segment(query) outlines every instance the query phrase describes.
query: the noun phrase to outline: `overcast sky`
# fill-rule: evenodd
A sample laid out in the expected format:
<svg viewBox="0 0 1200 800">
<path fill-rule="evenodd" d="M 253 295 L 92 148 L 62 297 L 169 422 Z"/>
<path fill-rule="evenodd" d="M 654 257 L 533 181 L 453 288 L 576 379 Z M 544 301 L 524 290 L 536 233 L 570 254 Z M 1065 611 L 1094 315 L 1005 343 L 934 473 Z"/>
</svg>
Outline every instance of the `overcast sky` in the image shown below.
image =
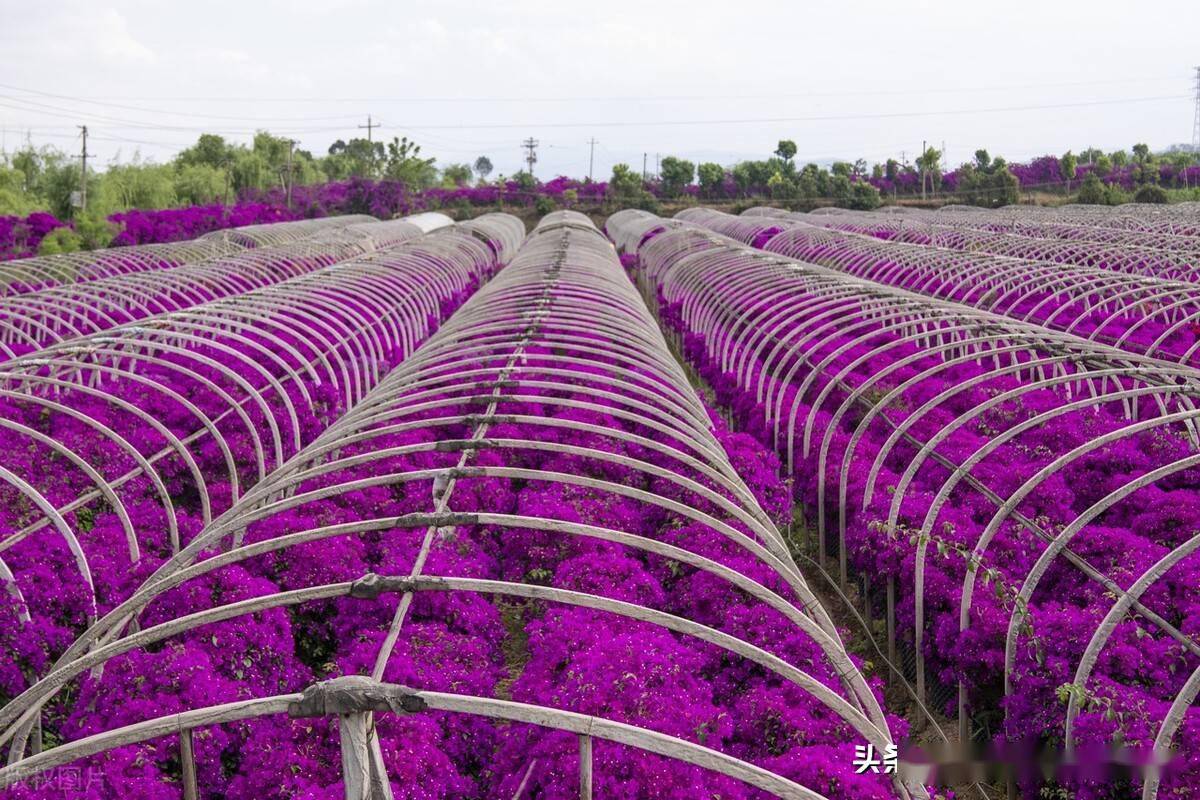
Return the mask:
<svg viewBox="0 0 1200 800">
<path fill-rule="evenodd" d="M 802 160 L 913 158 L 923 139 L 946 146 L 950 163 L 958 164 L 979 146 L 1013 160 L 1092 145 L 1114 150 L 1143 140 L 1157 149 L 1192 138 L 1194 65 L 1200 64 L 1200 1 L 1152 0 L 1137 3 L 1084 0 L 767 2 L 507 0 L 255 0 L 194 2 L 70 0 L 48 3 L 0 0 L 0 130 L 8 150 L 26 138 L 77 151 L 77 124 L 88 124 L 91 150 L 103 164 L 118 156 L 166 159 L 207 130 L 244 142 L 257 127 L 296 137 L 305 148 L 321 154 L 334 139 L 361 135 L 368 114 L 382 124 L 375 137 L 408 135 L 442 164 L 488 155 L 503 174 L 520 169 L 524 137 L 539 140 L 537 176 L 587 174 L 590 138 L 595 137 L 595 175 L 605 177 L 619 160 L 641 167 L 642 153 L 669 155 L 728 163 L 769 154 L 781 137 L 795 140 Z"/>
</svg>

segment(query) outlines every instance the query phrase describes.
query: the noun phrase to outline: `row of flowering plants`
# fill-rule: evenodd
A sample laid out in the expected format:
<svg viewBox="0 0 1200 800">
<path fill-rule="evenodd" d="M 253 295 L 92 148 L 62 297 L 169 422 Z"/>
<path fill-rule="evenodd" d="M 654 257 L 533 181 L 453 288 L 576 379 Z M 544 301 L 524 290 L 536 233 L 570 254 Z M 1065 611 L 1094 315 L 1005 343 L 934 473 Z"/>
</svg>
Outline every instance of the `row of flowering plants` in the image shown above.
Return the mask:
<svg viewBox="0 0 1200 800">
<path fill-rule="evenodd" d="M 870 236 L 881 240 L 1017 258 L 1025 260 L 1094 267 L 1143 276 L 1195 282 L 1200 279 L 1200 241 L 1193 237 L 1105 228 L 1077 224 L 1040 222 L 1031 230 L 1028 222 L 1004 225 L 1001 219 L 970 213 L 939 212 L 935 213 L 871 214 L 848 212 L 844 214 L 783 214 L 789 219 L 839 231 Z M 1039 230 L 1063 233 L 1061 237 L 1035 235 Z M 780 215 L 777 210 L 771 210 L 772 216 Z M 768 209 L 751 209 L 762 213 Z"/>
<path fill-rule="evenodd" d="M 24 217 L 8 215 L 0 215 L 0 261 L 17 258 L 25 258 L 35 255 L 43 239 L 55 229 L 67 227 L 67 223 L 58 219 L 52 214 L 44 212 L 35 212 Z"/>
<path fill-rule="evenodd" d="M 1124 274 L 1105 265 L 1063 264 L 1041 260 L 907 243 L 893 239 L 882 241 L 856 233 L 827 229 L 826 219 L 843 228 L 836 215 L 733 216 L 702 207 L 682 211 L 678 216 L 768 251 L 827 267 L 852 276 L 954 302 L 1072 334 L 1128 351 L 1200 367 L 1200 287 L 1191 279 L 1198 276 L 1187 262 L 1175 263 L 1176 278 Z M 1106 245 L 1105 252 L 1121 251 L 1117 245 Z"/>
<path fill-rule="evenodd" d="M 5 590 L 0 596 L 0 701 L 9 701 L 49 671 L 90 623 L 127 598 L 138 585 L 290 456 L 294 455 L 356 403 L 460 305 L 515 247 L 524 231 L 517 219 L 500 214 L 448 232 L 388 248 L 271 286 L 74 340 L 8 361 L 0 370 L 2 501 L 0 505 L 0 572 Z M 278 619 L 264 619 L 242 630 L 245 640 L 204 637 L 200 661 L 164 664 L 162 674 L 147 677 L 203 698 L 212 681 L 234 681 L 261 654 L 257 669 L 272 670 L 270 642 L 279 629 Z M 48 710 L 34 737 L 53 742 L 88 728 L 88 710 L 71 696 Z M 246 588 L 233 579 L 212 591 L 235 593 Z M 141 693 L 132 694 L 128 708 L 149 708 Z"/>
<path fill-rule="evenodd" d="M 1109 268 L 1161 276 L 1163 268 L 1157 266 L 1154 259 L 1167 257 L 1194 264 L 1199 246 L 1196 204 L 1182 203 L 1165 210 L 1155 206 L 1153 212 L 1130 205 L 1096 213 L 1077 206 L 1051 210 L 1034 207 L 1005 208 L 991 212 L 950 206 L 934 211 L 894 209 L 878 214 L 839 211 L 835 213 L 793 214 L 764 206 L 748 210 L 745 215 L 790 218 L 883 239 L 961 249 L 977 249 L 1005 254 L 1012 249 L 1048 248 L 1044 256 L 1056 261 L 1104 266 L 1109 257 L 1118 259 Z M 1140 265 L 1137 256 L 1150 261 Z"/>
<path fill-rule="evenodd" d="M 53 256 L 15 262 L 8 274 L 14 290 L 0 300 L 0 358 L 16 358 L 48 346 L 162 314 L 177 311 L 269 286 L 422 234 L 422 228 L 406 220 L 361 222 L 332 219 L 284 224 L 284 231 L 269 231 L 270 227 L 233 229 L 208 242 L 199 240 L 190 247 L 172 248 L 165 258 L 161 248 L 143 258 L 112 250 L 113 257 L 98 256 L 104 262 L 120 261 L 117 274 L 100 277 L 106 271 L 95 258 L 75 267 L 68 256 Z M 288 225 L 309 225 L 301 230 L 286 231 Z M 232 247 L 224 238 L 233 235 L 237 238 Z M 15 291 L 21 287 L 35 289 L 27 292 Z"/>
<path fill-rule="evenodd" d="M 680 334 L 688 358 L 748 432 L 781 455 L 797 502 L 813 525 L 819 559 L 831 558 L 843 576 L 857 572 L 888 593 L 872 593 L 874 619 L 887 619 L 898 640 L 914 650 L 916 694 L 931 697 L 937 685 L 959 690 L 944 712 L 958 715 L 962 738 L 992 740 L 1028 753 L 1045 745 L 1075 759 L 1053 778 L 1080 798 L 1200 797 L 1200 710 L 1193 705 L 1200 687 L 1200 478 L 1196 428 L 1200 381 L 1192 369 L 1114 349 L 1076 337 L 766 253 L 685 223 L 629 214 L 608 226 L 656 301 L 662 322 Z M 1033 797 L 1047 777 L 1033 770 L 1017 781 Z M 1136 765 L 1125 772 L 1112 766 L 1123 759 Z"/>
<path fill-rule="evenodd" d="M 906 733 L 902 722 L 881 710 L 879 683 L 865 679 L 789 554 L 776 524 L 790 508 L 778 461 L 750 436 L 730 433 L 697 395 L 607 241 L 584 216 L 560 211 L 545 218 L 509 264 L 361 401 L 200 531 L 74 642 L 52 671 L 0 710 L 0 739 L 25 757 L 0 772 L 13 797 L 32 797 L 35 778 L 68 763 L 92 777 L 91 796 L 173 797 L 194 778 L 198 797 L 338 798 L 388 790 L 396 798 L 567 797 L 875 798 L 927 796 L 920 784 L 854 764 L 858 747 L 886 754 Z M 25 747 L 39 718 L 58 746 L 35 755 Z"/>
</svg>

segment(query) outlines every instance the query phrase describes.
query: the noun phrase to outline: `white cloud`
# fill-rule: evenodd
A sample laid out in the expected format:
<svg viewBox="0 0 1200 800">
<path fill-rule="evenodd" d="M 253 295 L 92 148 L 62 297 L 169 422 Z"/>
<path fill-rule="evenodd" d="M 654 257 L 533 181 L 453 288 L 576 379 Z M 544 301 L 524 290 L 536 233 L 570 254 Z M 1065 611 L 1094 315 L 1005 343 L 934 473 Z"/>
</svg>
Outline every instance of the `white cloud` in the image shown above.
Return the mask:
<svg viewBox="0 0 1200 800">
<path fill-rule="evenodd" d="M 153 63 L 156 59 L 155 52 L 134 37 L 131 33 L 126 19 L 120 12 L 113 8 L 108 8 L 99 12 L 96 17 L 95 27 L 92 34 L 96 49 L 102 57 L 124 62 Z"/>
</svg>

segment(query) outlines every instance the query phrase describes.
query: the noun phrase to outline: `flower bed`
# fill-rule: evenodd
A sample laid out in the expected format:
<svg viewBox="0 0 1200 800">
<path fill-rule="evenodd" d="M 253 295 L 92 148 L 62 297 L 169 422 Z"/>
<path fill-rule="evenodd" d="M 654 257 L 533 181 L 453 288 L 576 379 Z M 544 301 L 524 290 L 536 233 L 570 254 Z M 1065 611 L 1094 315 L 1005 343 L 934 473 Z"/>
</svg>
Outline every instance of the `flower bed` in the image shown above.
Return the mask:
<svg viewBox="0 0 1200 800">
<path fill-rule="evenodd" d="M 409 692 L 411 713 L 376 713 L 360 755 L 388 775 L 397 798 L 576 797 L 589 779 L 600 797 L 890 797 L 910 792 L 884 775 L 855 775 L 855 745 L 887 746 L 905 733 L 879 706 L 879 685 L 865 681 L 794 565 L 773 522 L 788 509 L 776 462 L 751 437 L 726 432 L 695 395 L 608 243 L 582 215 L 550 214 L 508 267 L 348 414 L 213 524 L 74 646 L 68 672 L 44 681 L 0 713 L 0 724 L 11 731 L 14 713 L 66 686 L 79 686 L 89 727 L 71 727 L 70 737 L 158 716 L 157 706 L 198 708 L 231 700 L 254 719 L 218 726 L 233 710 L 211 715 L 194 732 L 201 796 L 340 797 L 342 768 L 328 719 L 288 719 L 279 713 L 313 680 L 364 674 Z M 181 658 L 199 661 L 216 616 L 181 620 L 184 613 L 220 613 L 241 596 L 254 603 L 230 611 L 231 635 L 282 616 L 292 629 L 266 641 L 278 655 L 259 679 L 208 686 L 205 698 L 181 696 L 180 686 L 138 681 Z M 121 746 L 87 762 L 109 785 L 119 776 L 154 790 L 180 757 L 173 738 Z M 140 608 L 142 644 L 117 622 Z M 89 642 L 112 633 L 112 645 L 81 659 Z M 108 662 L 102 677 L 82 678 L 93 659 Z M 148 707 L 128 710 L 122 700 L 136 692 Z M 255 677 L 261 660 L 256 650 L 243 670 Z M 265 695 L 280 695 L 283 705 L 253 705 Z"/>
<path fill-rule="evenodd" d="M 925 664 L 917 676 L 959 686 L 967 732 L 1015 741 L 1107 746 L 1117 739 L 1139 748 L 1178 746 L 1181 753 L 1162 783 L 1162 795 L 1195 796 L 1200 752 L 1191 743 L 1200 719 L 1192 704 L 1200 674 L 1195 638 L 1200 631 L 1199 497 L 1193 404 L 1200 384 L 1190 370 L 1096 346 L 1087 341 L 763 254 L 709 233 L 685 228 L 658 233 L 639 247 L 639 273 L 658 296 L 660 318 L 683 336 L 688 357 L 751 434 L 781 452 L 793 480 L 794 498 L 816 520 L 822 548 L 879 586 L 889 582 L 897 593 L 894 609 L 876 607 L 916 649 Z M 1139 786 L 1064 776 L 1081 797 L 1126 796 Z"/>
</svg>

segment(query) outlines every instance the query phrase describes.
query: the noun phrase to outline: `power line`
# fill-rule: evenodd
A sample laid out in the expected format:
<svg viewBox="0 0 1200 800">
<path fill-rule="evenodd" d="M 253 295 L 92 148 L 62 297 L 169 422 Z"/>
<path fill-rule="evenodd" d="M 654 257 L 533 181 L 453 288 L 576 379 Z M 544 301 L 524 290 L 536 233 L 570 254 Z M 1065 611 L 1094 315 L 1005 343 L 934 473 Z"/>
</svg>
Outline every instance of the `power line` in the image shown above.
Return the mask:
<svg viewBox="0 0 1200 800">
<path fill-rule="evenodd" d="M 0 88 L 44 97 L 124 110 L 136 111 L 142 113 L 188 117 L 203 119 L 230 120 L 249 122 L 306 122 L 348 120 L 354 119 L 351 115 L 291 117 L 248 117 L 244 115 L 217 115 L 165 109 L 157 109 L 113 103 L 108 103 L 75 96 L 52 93 L 0 83 Z M 18 101 L 24 98 L 11 98 Z"/>
<path fill-rule="evenodd" d="M 524 128 L 568 128 L 591 127 L 613 128 L 698 126 L 711 125 L 807 123 L 827 121 L 852 121 L 949 116 L 1098 107 L 1165 101 L 1176 101 L 1183 98 L 1192 99 L 1192 95 L 1164 95 L 1147 97 L 979 108 L 802 116 L 797 117 L 720 118 L 714 119 L 681 119 L 650 121 L 625 120 L 621 121 L 514 123 L 407 124 L 405 128 L 413 131 L 436 130 L 482 130 Z M 116 123 L 120 127 L 154 130 L 171 130 L 191 132 L 206 132 L 249 135 L 258 132 L 252 129 L 222 130 L 187 126 L 148 124 L 93 114 L 84 114 L 94 119 Z M 0 106 L 55 116 L 66 116 L 71 113 L 69 109 L 45 106 L 54 111 L 43 111 L 15 106 L 0 102 Z M 287 128 L 280 133 L 317 133 L 337 131 L 338 127 Z M 24 101 L 17 101 L 35 105 L 45 105 Z M 53 114 L 61 110 L 64 114 Z M 377 123 L 371 127 L 382 127 Z"/>
<path fill-rule="evenodd" d="M 1048 88 L 1061 88 L 1178 81 L 1181 74 L 1079 81 L 1043 82 L 978 86 L 946 86 L 930 88 L 915 88 L 855 90 L 833 89 L 818 91 L 774 93 L 754 95 L 733 91 L 727 93 L 644 95 L 552 96 L 376 96 L 358 97 L 345 95 L 272 97 L 266 96 L 105 96 L 109 100 L 180 102 L 377 103 L 489 103 L 512 102 L 622 102 L 631 100 L 652 101 L 676 100 L 762 99 L 862 96 L 902 96 L 985 92 Z M 0 83 L 1 88 L 67 99 L 75 98 Z M 92 99 L 83 102 L 120 107 L 115 103 L 106 103 Z"/>
<path fill-rule="evenodd" d="M 607 128 L 752 124 L 800 123 L 828 121 L 850 121 L 907 118 L 917 118 L 992 113 L 1009 113 L 1025 111 L 1065 109 L 1142 103 L 1190 98 L 1190 95 L 1164 95 L 1150 97 L 1049 104 L 966 109 L 847 114 L 843 115 L 821 115 L 794 117 L 691 119 L 652 121 L 612 121 L 470 124 L 408 125 L 414 130 L 474 129 L 541 128 L 560 128 L 603 127 Z"/>
</svg>

